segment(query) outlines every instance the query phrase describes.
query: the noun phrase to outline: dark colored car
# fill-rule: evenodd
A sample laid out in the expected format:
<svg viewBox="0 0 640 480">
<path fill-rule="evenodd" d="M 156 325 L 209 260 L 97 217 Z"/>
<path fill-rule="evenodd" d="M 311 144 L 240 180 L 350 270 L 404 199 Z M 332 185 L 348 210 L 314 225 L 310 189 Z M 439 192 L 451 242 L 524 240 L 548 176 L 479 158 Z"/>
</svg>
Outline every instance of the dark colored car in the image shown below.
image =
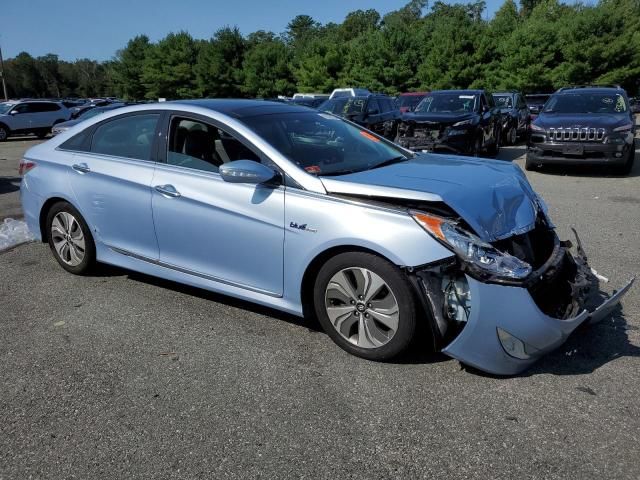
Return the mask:
<svg viewBox="0 0 640 480">
<path fill-rule="evenodd" d="M 71 118 L 74 119 L 80 116 L 81 113 L 94 108 L 106 106 L 111 104 L 112 102 L 108 100 L 104 99 L 94 99 L 82 105 L 72 107 L 68 110 L 71 112 Z"/>
<path fill-rule="evenodd" d="M 478 155 L 485 153 L 494 156 L 498 153 L 502 133 L 501 114 L 490 94 L 483 90 L 442 90 L 430 92 L 416 108 L 414 112 L 403 114 L 398 130 L 397 143 L 406 148 L 417 151 L 441 152 L 446 151 L 466 155 Z"/>
<path fill-rule="evenodd" d="M 493 98 L 502 115 L 502 123 L 503 143 L 513 145 L 517 142 L 519 136 L 524 136 L 528 131 L 530 120 L 529 108 L 525 102 L 522 94 L 518 92 L 498 92 L 493 94 Z"/>
<path fill-rule="evenodd" d="M 631 98 L 630 101 L 631 112 L 635 114 L 636 114 L 640 113 L 640 98 Z"/>
<path fill-rule="evenodd" d="M 54 136 L 63 132 L 79 123 L 102 113 L 126 106 L 131 104 L 123 103 L 113 103 L 108 105 L 100 107 L 95 107 L 90 109 L 86 109 L 82 111 L 73 119 L 55 125 L 52 129 L 52 133 Z"/>
<path fill-rule="evenodd" d="M 414 111 L 418 104 L 424 99 L 428 92 L 407 92 L 399 95 L 396 100 L 396 104 L 399 109 L 401 113 L 411 112 Z"/>
<path fill-rule="evenodd" d="M 632 170 L 635 154 L 634 138 L 636 126 L 626 93 L 621 87 L 574 87 L 558 91 L 548 100 L 540 114 L 531 124 L 525 167 L 529 170 L 548 164 L 599 164 L 610 165 L 618 174 L 627 174 Z"/>
<path fill-rule="evenodd" d="M 543 93 L 538 93 L 534 94 L 530 94 L 525 96 L 525 101 L 530 112 L 530 116 L 532 121 L 536 118 L 539 113 L 543 108 L 546 101 L 550 98 L 551 94 Z"/>
<path fill-rule="evenodd" d="M 336 97 L 325 101 L 318 108 L 318 110 L 335 114 L 348 119 L 380 135 L 392 140 L 395 138 L 400 117 L 400 111 L 396 108 L 394 100 L 386 95 L 378 94 L 368 94 L 370 95 L 347 97 Z"/>
</svg>

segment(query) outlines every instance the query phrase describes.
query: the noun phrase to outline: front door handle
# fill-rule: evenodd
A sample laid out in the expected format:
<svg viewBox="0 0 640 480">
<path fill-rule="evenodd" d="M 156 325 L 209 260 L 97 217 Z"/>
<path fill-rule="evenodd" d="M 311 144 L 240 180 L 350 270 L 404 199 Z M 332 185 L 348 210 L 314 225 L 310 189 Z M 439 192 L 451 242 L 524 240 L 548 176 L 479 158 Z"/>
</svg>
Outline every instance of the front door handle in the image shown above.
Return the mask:
<svg viewBox="0 0 640 480">
<path fill-rule="evenodd" d="M 72 165 L 72 168 L 77 172 L 81 174 L 85 174 L 90 172 L 91 171 L 87 164 L 85 163 L 79 163 L 81 164 L 76 164 Z"/>
<path fill-rule="evenodd" d="M 173 198 L 180 197 L 181 195 L 175 188 L 173 185 L 167 184 L 165 185 L 158 185 L 154 187 L 156 191 L 165 196 Z"/>
</svg>

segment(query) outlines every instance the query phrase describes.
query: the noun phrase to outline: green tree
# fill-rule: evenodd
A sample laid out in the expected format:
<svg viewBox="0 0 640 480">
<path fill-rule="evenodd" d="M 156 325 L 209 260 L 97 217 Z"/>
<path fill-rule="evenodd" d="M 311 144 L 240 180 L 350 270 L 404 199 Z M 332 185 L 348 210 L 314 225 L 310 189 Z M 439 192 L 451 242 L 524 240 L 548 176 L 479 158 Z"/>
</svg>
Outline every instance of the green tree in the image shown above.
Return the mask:
<svg viewBox="0 0 640 480">
<path fill-rule="evenodd" d="M 112 85 L 115 94 L 129 100 L 136 100 L 145 98 L 146 88 L 142 82 L 143 65 L 146 57 L 152 46 L 147 35 L 139 35 L 130 40 L 124 49 L 118 51 L 114 60 L 110 66 L 110 73 Z"/>
<path fill-rule="evenodd" d="M 248 48 L 243 62 L 244 76 L 244 83 L 243 90 L 246 95 L 260 97 L 273 97 L 280 94 L 291 95 L 295 89 L 294 77 L 290 68 L 291 54 L 284 41 L 270 32 L 258 31 L 248 36 Z"/>
<path fill-rule="evenodd" d="M 232 28 L 226 27 L 217 31 L 211 40 L 202 44 L 194 68 L 199 94 L 205 97 L 237 97 L 242 95 L 243 79 L 243 72 L 242 67 L 245 50 L 245 41 L 237 27 Z"/>
<path fill-rule="evenodd" d="M 180 32 L 176 34 L 171 33 L 149 49 L 143 63 L 141 79 L 146 90 L 145 97 L 150 99 L 165 98 L 177 99 L 182 98 L 192 98 L 198 95 L 197 83 L 193 70 L 197 60 L 199 46 L 187 32 Z"/>
</svg>

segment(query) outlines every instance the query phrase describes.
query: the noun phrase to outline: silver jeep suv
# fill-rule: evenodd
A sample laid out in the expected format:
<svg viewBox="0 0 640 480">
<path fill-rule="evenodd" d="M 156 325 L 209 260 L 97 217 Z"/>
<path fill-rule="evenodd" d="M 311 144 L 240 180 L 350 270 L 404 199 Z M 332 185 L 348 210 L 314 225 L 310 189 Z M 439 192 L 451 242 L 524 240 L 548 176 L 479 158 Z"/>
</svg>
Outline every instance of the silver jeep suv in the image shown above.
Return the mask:
<svg viewBox="0 0 640 480">
<path fill-rule="evenodd" d="M 70 118 L 70 112 L 64 105 L 58 102 L 39 100 L 17 100 L 0 103 L 0 141 L 4 141 L 11 135 L 32 133 L 36 134 L 39 138 L 44 138 L 55 124 L 66 121 Z"/>
</svg>

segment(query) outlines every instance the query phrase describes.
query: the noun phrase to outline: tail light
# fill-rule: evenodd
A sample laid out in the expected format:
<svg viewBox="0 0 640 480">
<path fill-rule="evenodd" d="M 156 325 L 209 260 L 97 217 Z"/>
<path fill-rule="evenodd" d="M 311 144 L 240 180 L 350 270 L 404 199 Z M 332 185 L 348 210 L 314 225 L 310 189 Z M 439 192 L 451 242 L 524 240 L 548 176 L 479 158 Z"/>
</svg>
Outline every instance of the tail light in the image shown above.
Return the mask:
<svg viewBox="0 0 640 480">
<path fill-rule="evenodd" d="M 19 174 L 20 176 L 24 176 L 25 174 L 31 170 L 36 167 L 36 163 L 22 158 L 19 164 Z"/>
</svg>

